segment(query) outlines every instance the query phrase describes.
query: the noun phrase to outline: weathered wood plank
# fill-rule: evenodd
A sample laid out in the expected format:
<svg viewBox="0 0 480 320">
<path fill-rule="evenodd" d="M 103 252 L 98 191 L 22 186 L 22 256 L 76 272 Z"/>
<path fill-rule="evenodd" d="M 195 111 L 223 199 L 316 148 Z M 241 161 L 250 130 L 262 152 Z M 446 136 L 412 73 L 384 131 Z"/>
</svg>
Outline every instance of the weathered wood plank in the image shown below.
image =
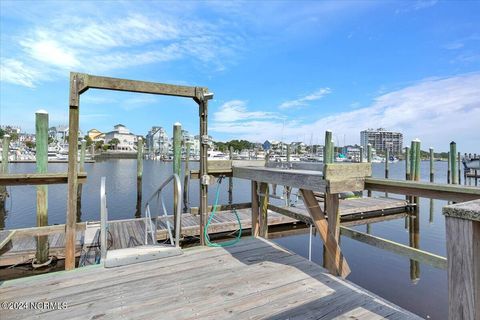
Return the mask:
<svg viewBox="0 0 480 320">
<path fill-rule="evenodd" d="M 397 180 L 390 179 L 366 178 L 365 181 L 365 188 L 372 191 L 376 191 L 394 193 L 429 198 L 446 200 L 458 202 L 470 201 L 471 200 L 480 199 L 480 188 L 456 185 L 448 184 L 442 184 L 426 182 Z"/>
<path fill-rule="evenodd" d="M 351 178 L 363 178 L 371 176 L 372 172 L 371 163 L 326 163 L 324 166 L 323 171 L 325 179 L 330 180 L 345 180 Z"/>
<path fill-rule="evenodd" d="M 340 234 L 347 237 L 378 248 L 389 251 L 432 266 L 436 268 L 443 269 L 447 269 L 447 258 L 428 252 L 405 245 L 386 239 L 378 237 L 341 226 L 340 229 Z"/>
<path fill-rule="evenodd" d="M 314 196 L 313 192 L 309 190 L 300 189 L 306 207 L 312 219 L 314 224 L 318 231 L 327 251 L 327 253 L 334 262 L 334 269 L 330 270 L 333 274 L 339 275 L 345 278 L 350 272 L 348 264 L 344 258 L 340 248 L 333 234 L 329 231 L 328 224 L 322 211 L 320 208 L 318 203 Z"/>
<path fill-rule="evenodd" d="M 19 173 L 17 174 L 0 174 L 0 185 L 32 185 L 55 184 L 67 184 L 67 173 L 37 173 L 27 174 Z M 85 183 L 87 176 L 86 172 L 79 172 L 78 175 L 79 182 Z"/>
</svg>

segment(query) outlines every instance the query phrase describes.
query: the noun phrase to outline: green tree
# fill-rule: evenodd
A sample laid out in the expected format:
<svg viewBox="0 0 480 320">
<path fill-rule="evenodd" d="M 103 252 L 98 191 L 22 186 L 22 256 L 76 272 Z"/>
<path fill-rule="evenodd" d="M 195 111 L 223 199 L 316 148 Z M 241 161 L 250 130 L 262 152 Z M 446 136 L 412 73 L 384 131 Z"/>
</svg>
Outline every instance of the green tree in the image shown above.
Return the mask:
<svg viewBox="0 0 480 320">
<path fill-rule="evenodd" d="M 5 133 L 5 131 L 4 130 L 0 128 L 0 139 L 3 138 L 3 137 Z"/>
<path fill-rule="evenodd" d="M 25 144 L 28 148 L 33 149 L 35 147 L 35 143 L 29 140 L 25 142 Z"/>
<path fill-rule="evenodd" d="M 12 132 L 11 134 L 10 132 L 11 141 L 16 141 L 20 138 L 19 137 L 18 133 L 14 132 Z"/>
<path fill-rule="evenodd" d="M 93 141 L 90 136 L 86 135 L 85 135 L 84 139 L 86 140 L 86 146 L 89 147 L 93 144 Z"/>
<path fill-rule="evenodd" d="M 117 138 L 114 138 L 110 140 L 109 143 L 111 145 L 115 147 L 116 150 L 117 148 L 117 147 L 120 142 Z"/>
<path fill-rule="evenodd" d="M 110 147 L 110 145 L 108 144 L 103 144 L 101 148 L 105 151 L 109 149 Z"/>
<path fill-rule="evenodd" d="M 95 144 L 95 149 L 97 150 L 102 149 L 103 145 L 104 145 L 104 141 L 102 140 L 98 140 L 100 141 L 96 141 Z"/>
</svg>

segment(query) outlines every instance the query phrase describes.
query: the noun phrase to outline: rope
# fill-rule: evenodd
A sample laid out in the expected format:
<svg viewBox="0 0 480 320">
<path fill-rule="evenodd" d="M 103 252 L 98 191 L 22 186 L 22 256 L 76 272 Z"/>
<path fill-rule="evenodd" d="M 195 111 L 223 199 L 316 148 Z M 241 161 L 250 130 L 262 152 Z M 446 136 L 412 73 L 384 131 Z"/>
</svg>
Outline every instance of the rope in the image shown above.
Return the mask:
<svg viewBox="0 0 480 320">
<path fill-rule="evenodd" d="M 220 176 L 217 183 L 218 183 L 216 192 L 215 201 L 213 207 L 212 212 L 209 217 L 206 225 L 204 231 L 204 238 L 207 246 L 212 247 L 224 247 L 231 246 L 235 244 L 240 240 L 242 233 L 242 227 L 241 223 L 240 218 L 235 208 L 232 209 L 235 214 L 236 218 L 239 225 L 238 233 L 235 239 L 229 241 L 218 243 L 211 242 L 208 232 L 208 228 L 216 213 L 217 208 L 219 199 L 220 189 L 221 183 L 224 176 Z"/>
</svg>

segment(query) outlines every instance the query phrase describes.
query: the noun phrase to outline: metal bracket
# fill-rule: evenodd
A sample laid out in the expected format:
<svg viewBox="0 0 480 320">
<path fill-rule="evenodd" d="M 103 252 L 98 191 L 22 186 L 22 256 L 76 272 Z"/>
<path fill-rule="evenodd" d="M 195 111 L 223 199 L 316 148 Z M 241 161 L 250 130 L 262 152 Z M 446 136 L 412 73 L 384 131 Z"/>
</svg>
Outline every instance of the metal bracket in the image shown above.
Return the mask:
<svg viewBox="0 0 480 320">
<path fill-rule="evenodd" d="M 204 144 L 209 144 L 210 139 L 208 135 L 202 135 L 201 138 L 201 143 Z"/>
<path fill-rule="evenodd" d="M 214 176 L 210 175 L 203 175 L 201 178 L 201 184 L 204 185 L 211 185 L 215 184 L 216 180 L 216 178 Z"/>
</svg>

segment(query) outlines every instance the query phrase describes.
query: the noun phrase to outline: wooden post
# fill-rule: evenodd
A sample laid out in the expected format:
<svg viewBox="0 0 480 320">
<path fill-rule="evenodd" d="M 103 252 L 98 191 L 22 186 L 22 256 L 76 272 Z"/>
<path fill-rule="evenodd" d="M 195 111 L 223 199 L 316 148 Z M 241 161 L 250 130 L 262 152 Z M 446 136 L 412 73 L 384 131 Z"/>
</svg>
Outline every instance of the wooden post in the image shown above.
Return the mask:
<svg viewBox="0 0 480 320">
<path fill-rule="evenodd" d="M 387 147 L 386 151 L 385 160 L 385 178 L 388 179 L 389 177 L 389 151 Z"/>
<path fill-rule="evenodd" d="M 185 144 L 186 148 L 185 166 L 184 171 L 184 185 L 183 194 L 184 212 L 187 212 L 190 206 L 189 199 L 189 181 L 190 181 L 189 177 L 190 173 L 189 166 L 190 152 L 191 144 L 192 143 L 188 142 Z"/>
<path fill-rule="evenodd" d="M 405 179 L 407 180 L 411 180 L 410 155 L 410 149 L 409 147 L 405 147 Z"/>
<path fill-rule="evenodd" d="M 461 154 L 462 153 L 458 152 L 457 161 L 458 161 L 457 165 L 458 171 L 458 184 L 461 184 Z"/>
<path fill-rule="evenodd" d="M 143 155 L 144 147 L 143 138 L 139 136 L 137 143 L 137 180 L 136 178 L 137 186 L 137 195 L 136 214 L 136 218 L 140 218 L 141 216 L 142 202 L 142 193 L 143 187 L 142 189 L 143 173 Z M 173 208 L 176 208 L 175 204 Z"/>
<path fill-rule="evenodd" d="M 268 213 L 269 191 L 269 187 L 268 183 L 265 183 L 261 182 L 259 188 L 259 194 L 260 192 L 259 201 L 259 236 L 264 238 L 268 238 Z"/>
<path fill-rule="evenodd" d="M 10 139 L 10 135 L 6 134 L 3 136 L 2 149 L 2 158 L 1 173 L 4 174 L 8 174 L 9 170 L 8 166 L 9 160 L 9 151 Z M 7 189 L 5 185 L 1 185 L 0 188 L 0 202 L 1 200 L 0 206 L 5 207 L 6 198 L 8 197 Z"/>
<path fill-rule="evenodd" d="M 451 182 L 451 173 L 450 169 L 451 171 L 450 158 L 450 152 L 448 152 L 447 155 L 447 184 L 450 184 Z"/>
<path fill-rule="evenodd" d="M 364 147 L 362 146 L 360 146 L 360 153 L 359 162 L 362 163 L 363 163 L 364 157 Z"/>
<path fill-rule="evenodd" d="M 339 202 L 339 195 L 335 194 L 325 193 L 325 209 L 328 220 L 327 219 L 328 225 L 328 229 L 338 243 L 340 243 L 340 225 Z M 324 264 L 327 270 L 336 270 L 335 262 L 330 255 L 324 254 L 325 259 Z M 326 252 L 325 247 L 323 252 Z"/>
<path fill-rule="evenodd" d="M 448 264 L 448 281 L 449 319 L 480 319 L 480 199 L 468 202 L 460 203 L 443 207 L 443 214 L 445 215 L 446 231 L 447 258 Z"/>
<path fill-rule="evenodd" d="M 451 172 L 451 176 L 452 184 L 458 184 L 458 176 L 456 156 L 457 154 L 456 148 L 456 144 L 453 140 L 450 144 L 450 158 Z"/>
<path fill-rule="evenodd" d="M 324 164 L 328 163 L 332 163 L 333 155 L 332 156 L 333 150 L 332 135 L 332 131 L 328 130 L 326 130 L 325 133 L 325 147 L 323 159 Z"/>
<path fill-rule="evenodd" d="M 434 182 L 434 151 L 432 147 L 429 148 L 430 156 L 430 182 Z"/>
<path fill-rule="evenodd" d="M 320 207 L 312 191 L 310 190 L 300 189 L 305 206 L 310 215 L 315 226 L 319 233 L 324 245 L 325 256 L 329 256 L 331 261 L 335 261 L 333 265 L 336 268 L 329 270 L 332 274 L 341 276 L 344 278 L 351 272 L 347 262 L 344 258 L 338 243 L 333 234 L 329 229 L 325 216 Z"/>
<path fill-rule="evenodd" d="M 230 176 L 228 182 L 229 182 L 228 193 L 228 203 L 231 204 L 233 203 L 233 177 Z M 229 159 L 232 160 L 233 160 L 233 146 L 230 146 L 229 151 Z"/>
<path fill-rule="evenodd" d="M 71 270 L 75 268 L 76 227 L 77 207 L 78 170 L 78 164 L 77 166 L 79 120 L 79 80 L 76 74 L 70 72 L 69 116 L 69 146 L 68 169 L 68 189 L 67 212 L 66 223 L 65 246 L 65 270 Z"/>
<path fill-rule="evenodd" d="M 86 140 L 82 138 L 81 145 L 80 155 L 79 170 L 81 172 L 85 172 L 85 166 L 86 146 Z M 82 221 L 81 220 L 81 213 L 82 215 L 81 208 L 81 204 L 82 194 L 83 184 L 79 182 L 77 192 L 77 223 Z"/>
<path fill-rule="evenodd" d="M 44 110 L 40 110 L 35 113 L 36 119 L 36 169 L 37 173 L 46 173 L 48 165 L 48 132 L 49 124 L 48 117 L 48 112 Z M 37 185 L 37 227 L 48 226 L 48 189 L 47 185 Z M 48 236 L 36 236 L 36 242 L 37 246 L 36 251 L 36 264 L 42 264 L 48 261 L 49 249 Z"/>
<path fill-rule="evenodd" d="M 176 122 L 173 127 L 173 173 L 181 177 L 181 164 L 182 150 L 181 146 L 182 142 L 182 128 L 180 123 Z M 174 221 L 177 221 L 177 216 L 182 212 L 178 212 L 177 203 L 178 200 L 181 195 L 176 193 L 178 188 L 174 187 L 174 192 L 173 196 L 174 202 Z M 201 238 L 203 238 L 203 234 L 201 234 Z"/>
<path fill-rule="evenodd" d="M 199 102 L 200 126 L 200 167 L 199 171 L 200 177 L 200 200 L 199 204 L 200 222 L 200 244 L 205 245 L 204 233 L 206 222 L 206 216 L 208 208 L 208 183 L 207 179 L 208 173 L 207 163 L 208 157 L 208 139 L 207 128 L 208 100 L 204 99 Z"/>
<path fill-rule="evenodd" d="M 369 142 L 369 144 L 367 144 L 367 162 L 370 163 L 372 162 L 372 146 Z M 372 191 L 370 190 L 367 191 L 367 196 L 370 197 L 372 196 Z"/>
<path fill-rule="evenodd" d="M 414 171 L 412 172 L 413 178 L 413 180 L 418 181 L 420 181 L 420 169 L 421 157 L 420 159 L 421 151 L 421 143 L 419 139 L 415 139 L 414 141 L 415 145 L 415 160 L 414 162 L 412 158 L 412 163 L 414 163 Z"/>
<path fill-rule="evenodd" d="M 251 232 L 253 237 L 258 237 L 259 233 L 259 206 L 258 187 L 258 183 L 255 181 L 251 181 L 251 191 L 252 213 L 252 227 Z"/>
<path fill-rule="evenodd" d="M 287 146 L 287 156 L 286 154 L 287 162 L 288 166 L 290 166 L 291 158 L 291 146 L 289 143 Z"/>
</svg>

